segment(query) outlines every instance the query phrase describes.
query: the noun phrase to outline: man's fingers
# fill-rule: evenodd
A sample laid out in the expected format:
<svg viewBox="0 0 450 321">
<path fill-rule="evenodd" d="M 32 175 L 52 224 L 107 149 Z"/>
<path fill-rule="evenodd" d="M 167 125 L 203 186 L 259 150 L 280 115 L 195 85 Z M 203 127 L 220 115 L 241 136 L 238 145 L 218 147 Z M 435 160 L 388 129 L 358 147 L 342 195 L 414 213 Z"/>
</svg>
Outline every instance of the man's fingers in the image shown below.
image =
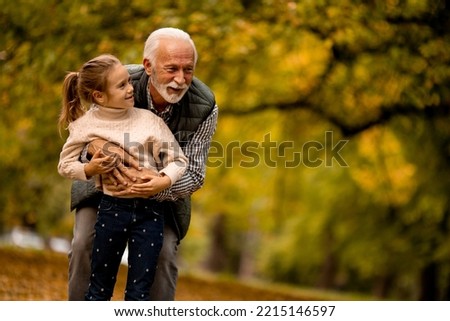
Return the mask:
<svg viewBox="0 0 450 321">
<path fill-rule="evenodd" d="M 128 166 L 133 168 L 137 170 L 141 170 L 141 167 L 139 166 L 139 162 L 134 158 L 130 156 L 125 158 L 124 163 Z"/>
<path fill-rule="evenodd" d="M 100 150 L 96 150 L 96 151 L 93 155 L 91 159 L 98 159 L 102 158 L 103 155 L 101 150 L 99 149 Z"/>
<path fill-rule="evenodd" d="M 127 182 L 123 176 L 122 176 L 120 171 L 116 168 L 114 168 L 111 175 L 115 180 L 116 184 L 119 183 L 117 184 L 127 185 Z"/>
<path fill-rule="evenodd" d="M 130 196 L 131 191 L 129 190 L 131 189 L 121 189 L 123 190 L 115 189 L 117 190 L 113 190 L 111 194 L 113 194 L 111 195 L 117 197 L 124 196 Z"/>
<path fill-rule="evenodd" d="M 117 192 L 122 192 L 126 191 L 128 193 L 130 192 L 129 187 L 122 185 L 113 185 L 110 183 L 107 185 L 108 191 L 116 193 Z M 126 195 L 126 194 L 127 193 L 123 194 Z"/>
<path fill-rule="evenodd" d="M 101 159 L 101 166 L 102 166 L 106 169 L 112 169 L 116 167 L 117 162 L 117 158 L 113 156 L 105 156 L 105 157 Z"/>
<path fill-rule="evenodd" d="M 125 177 L 129 180 L 133 182 L 137 180 L 136 176 L 133 173 L 133 171 L 130 171 L 129 168 L 125 167 L 124 165 L 120 163 L 116 168 L 118 168 L 117 169 L 123 177 Z"/>
<path fill-rule="evenodd" d="M 109 177 L 109 184 L 114 185 L 119 185 L 120 182 L 118 180 L 114 175 L 108 175 Z"/>
</svg>

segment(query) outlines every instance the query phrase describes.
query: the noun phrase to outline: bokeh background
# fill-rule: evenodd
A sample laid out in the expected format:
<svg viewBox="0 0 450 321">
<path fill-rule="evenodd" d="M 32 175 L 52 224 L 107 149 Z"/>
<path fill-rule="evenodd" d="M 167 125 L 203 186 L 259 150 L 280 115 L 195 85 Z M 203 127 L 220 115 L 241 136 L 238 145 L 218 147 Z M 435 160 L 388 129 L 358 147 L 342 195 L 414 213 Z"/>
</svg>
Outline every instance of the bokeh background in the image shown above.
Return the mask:
<svg viewBox="0 0 450 321">
<path fill-rule="evenodd" d="M 191 228 L 180 249 L 181 271 L 206 271 L 243 280 L 258 280 L 326 290 L 363 293 L 382 299 L 419 300 L 450 300 L 450 0 L 341 0 L 337 1 L 237 0 L 156 1 L 140 0 L 0 0 L 0 229 L 3 245 L 28 234 L 26 246 L 33 246 L 34 235 L 45 241 L 40 245 L 63 251 L 72 234 L 73 214 L 69 210 L 70 182 L 57 174 L 56 167 L 66 133 L 60 136 L 56 125 L 61 103 L 61 84 L 67 71 L 77 70 L 83 62 L 101 53 L 113 53 L 125 63 L 141 63 L 144 42 L 151 31 L 168 26 L 181 28 L 191 34 L 199 53 L 196 75 L 213 89 L 220 109 L 219 122 L 211 149 L 205 186 L 194 195 Z"/>
</svg>

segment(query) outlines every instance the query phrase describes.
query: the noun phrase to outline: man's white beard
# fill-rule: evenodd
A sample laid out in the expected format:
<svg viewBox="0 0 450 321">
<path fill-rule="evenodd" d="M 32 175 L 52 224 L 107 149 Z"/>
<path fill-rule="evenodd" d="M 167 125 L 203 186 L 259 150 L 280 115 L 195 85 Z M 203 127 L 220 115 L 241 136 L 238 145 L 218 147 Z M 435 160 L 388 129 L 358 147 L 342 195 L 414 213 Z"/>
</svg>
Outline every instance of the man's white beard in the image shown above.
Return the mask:
<svg viewBox="0 0 450 321">
<path fill-rule="evenodd" d="M 174 104 L 180 101 L 181 99 L 187 91 L 189 87 L 185 84 L 181 86 L 180 86 L 175 82 L 173 81 L 168 84 L 162 84 L 158 81 L 156 76 L 154 72 L 152 70 L 151 77 L 151 81 L 153 85 L 158 92 L 163 98 L 166 101 L 171 104 Z M 167 91 L 168 86 L 169 87 L 177 89 L 183 89 L 181 93 L 177 94 L 178 93 L 170 94 Z"/>
</svg>

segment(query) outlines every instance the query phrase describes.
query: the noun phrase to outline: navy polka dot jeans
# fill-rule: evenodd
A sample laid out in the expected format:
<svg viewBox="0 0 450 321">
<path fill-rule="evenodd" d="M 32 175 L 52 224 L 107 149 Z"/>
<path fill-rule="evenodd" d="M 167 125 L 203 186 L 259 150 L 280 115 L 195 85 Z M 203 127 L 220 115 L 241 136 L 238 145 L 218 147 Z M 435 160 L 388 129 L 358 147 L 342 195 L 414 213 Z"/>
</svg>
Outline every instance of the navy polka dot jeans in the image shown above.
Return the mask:
<svg viewBox="0 0 450 321">
<path fill-rule="evenodd" d="M 164 216 L 165 207 L 163 203 L 152 200 L 140 198 L 118 198 L 104 195 L 99 206 L 97 220 L 95 227 L 95 235 L 93 247 L 90 283 L 86 296 L 86 300 L 110 300 L 112 296 L 123 254 L 128 244 L 128 271 L 124 300 L 149 300 L 149 291 L 154 279 L 158 256 L 162 246 L 163 238 Z"/>
</svg>

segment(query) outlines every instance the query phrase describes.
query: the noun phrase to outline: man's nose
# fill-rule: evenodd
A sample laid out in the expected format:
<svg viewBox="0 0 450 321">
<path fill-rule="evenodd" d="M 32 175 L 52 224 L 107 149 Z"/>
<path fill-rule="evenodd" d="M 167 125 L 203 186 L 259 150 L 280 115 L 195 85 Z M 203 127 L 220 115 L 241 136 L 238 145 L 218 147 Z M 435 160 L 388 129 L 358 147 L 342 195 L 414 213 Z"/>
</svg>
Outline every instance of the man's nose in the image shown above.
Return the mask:
<svg viewBox="0 0 450 321">
<path fill-rule="evenodd" d="M 186 82 L 185 77 L 185 72 L 181 69 L 177 71 L 174 77 L 175 82 L 180 85 L 184 84 Z"/>
</svg>

